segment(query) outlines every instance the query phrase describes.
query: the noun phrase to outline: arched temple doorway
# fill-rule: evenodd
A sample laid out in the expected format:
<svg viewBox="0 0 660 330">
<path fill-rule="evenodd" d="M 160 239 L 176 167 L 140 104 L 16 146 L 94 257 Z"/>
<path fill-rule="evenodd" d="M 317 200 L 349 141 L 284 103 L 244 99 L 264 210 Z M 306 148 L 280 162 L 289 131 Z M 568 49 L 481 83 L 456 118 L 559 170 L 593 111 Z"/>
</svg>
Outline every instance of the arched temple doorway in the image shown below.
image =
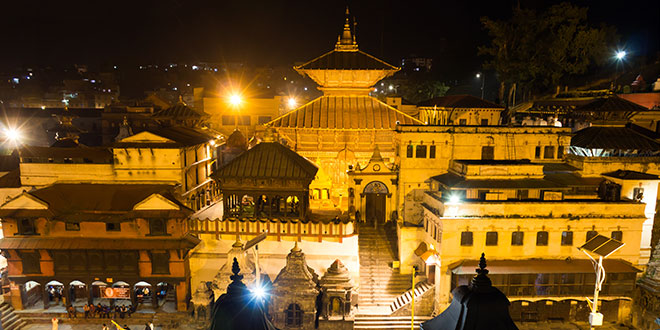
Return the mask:
<svg viewBox="0 0 660 330">
<path fill-rule="evenodd" d="M 379 181 L 373 181 L 365 186 L 363 192 L 365 199 L 365 222 L 376 227 L 379 224 L 384 224 L 386 220 L 386 211 L 387 207 L 386 203 L 389 192 L 387 186 L 383 183 Z"/>
</svg>

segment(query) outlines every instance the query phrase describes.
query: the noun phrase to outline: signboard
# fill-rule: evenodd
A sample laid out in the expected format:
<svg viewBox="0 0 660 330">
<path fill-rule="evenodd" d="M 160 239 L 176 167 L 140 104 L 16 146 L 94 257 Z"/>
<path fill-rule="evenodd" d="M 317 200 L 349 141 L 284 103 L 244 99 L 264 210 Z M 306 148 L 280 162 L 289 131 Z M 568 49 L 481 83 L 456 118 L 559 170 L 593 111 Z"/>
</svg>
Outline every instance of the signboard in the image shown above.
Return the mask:
<svg viewBox="0 0 660 330">
<path fill-rule="evenodd" d="M 100 293 L 101 291 L 101 298 L 114 299 L 130 299 L 130 288 L 126 287 L 104 287 L 106 288 L 101 288 Z"/>
</svg>

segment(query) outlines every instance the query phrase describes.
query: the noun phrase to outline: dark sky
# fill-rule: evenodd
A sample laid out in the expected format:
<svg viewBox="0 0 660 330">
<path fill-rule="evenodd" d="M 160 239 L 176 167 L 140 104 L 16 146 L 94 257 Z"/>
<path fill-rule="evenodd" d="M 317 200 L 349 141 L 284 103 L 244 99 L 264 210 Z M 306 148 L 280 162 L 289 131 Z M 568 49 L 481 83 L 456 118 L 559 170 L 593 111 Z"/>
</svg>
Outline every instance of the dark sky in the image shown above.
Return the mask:
<svg viewBox="0 0 660 330">
<path fill-rule="evenodd" d="M 401 56 L 412 54 L 434 58 L 436 67 L 442 72 L 470 72 L 478 70 L 481 62 L 476 53 L 476 47 L 488 40 L 478 21 L 480 17 L 506 18 L 517 0 L 461 1 L 436 0 L 432 1 L 262 1 L 239 0 L 79 1 L 22 1 L 5 2 L 0 17 L 0 61 L 4 64 L 111 63 L 129 64 L 172 61 L 247 61 L 252 64 L 288 65 L 315 57 L 331 49 L 341 29 L 346 3 L 358 21 L 357 38 L 361 49 L 399 65 Z M 632 1 L 581 0 L 574 3 L 590 6 L 590 20 L 594 23 L 605 23 L 616 26 L 630 51 L 653 56 L 659 50 L 660 0 Z M 543 7 L 559 1 L 519 0 L 525 7 Z"/>
</svg>

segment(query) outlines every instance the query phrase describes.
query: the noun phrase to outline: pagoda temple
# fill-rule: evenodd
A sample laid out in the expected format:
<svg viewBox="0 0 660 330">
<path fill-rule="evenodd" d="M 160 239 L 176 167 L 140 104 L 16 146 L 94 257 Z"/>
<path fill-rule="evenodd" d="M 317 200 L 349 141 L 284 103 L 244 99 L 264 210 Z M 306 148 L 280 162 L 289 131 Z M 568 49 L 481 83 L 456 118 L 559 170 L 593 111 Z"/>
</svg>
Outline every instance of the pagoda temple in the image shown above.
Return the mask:
<svg viewBox="0 0 660 330">
<path fill-rule="evenodd" d="M 323 95 L 269 122 L 266 126 L 275 128 L 286 143 L 302 156 L 316 160 L 318 166 L 332 178 L 331 197 L 341 208 L 345 200 L 341 198 L 347 196 L 347 179 L 346 172 L 348 165 L 357 162 L 367 163 L 376 145 L 386 157 L 394 157 L 394 130 L 397 124 L 423 124 L 420 121 L 392 107 L 369 95 L 377 82 L 396 73 L 400 69 L 360 50 L 350 23 L 348 8 L 343 29 L 333 50 L 293 68 L 301 74 L 309 77 L 317 83 Z"/>
</svg>

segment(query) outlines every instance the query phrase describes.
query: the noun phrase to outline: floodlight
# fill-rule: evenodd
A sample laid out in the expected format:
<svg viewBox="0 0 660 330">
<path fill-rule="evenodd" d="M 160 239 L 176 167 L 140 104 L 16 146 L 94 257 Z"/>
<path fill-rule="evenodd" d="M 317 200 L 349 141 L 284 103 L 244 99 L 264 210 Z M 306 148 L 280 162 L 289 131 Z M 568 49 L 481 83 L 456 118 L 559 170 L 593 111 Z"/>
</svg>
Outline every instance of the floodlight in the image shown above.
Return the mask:
<svg viewBox="0 0 660 330">
<path fill-rule="evenodd" d="M 262 286 L 259 285 L 254 287 L 251 290 L 252 295 L 256 298 L 262 300 L 266 297 L 267 293 L 266 289 Z"/>
<path fill-rule="evenodd" d="M 229 101 L 231 105 L 235 106 L 239 106 L 243 101 L 242 97 L 238 94 L 233 94 L 229 97 Z"/>
<path fill-rule="evenodd" d="M 627 52 L 622 50 L 621 51 L 617 51 L 615 55 L 616 59 L 619 60 L 623 60 L 627 54 Z"/>
<path fill-rule="evenodd" d="M 291 109 L 295 108 L 297 105 L 297 101 L 294 97 L 290 97 L 287 102 L 288 103 L 288 107 Z"/>
</svg>

